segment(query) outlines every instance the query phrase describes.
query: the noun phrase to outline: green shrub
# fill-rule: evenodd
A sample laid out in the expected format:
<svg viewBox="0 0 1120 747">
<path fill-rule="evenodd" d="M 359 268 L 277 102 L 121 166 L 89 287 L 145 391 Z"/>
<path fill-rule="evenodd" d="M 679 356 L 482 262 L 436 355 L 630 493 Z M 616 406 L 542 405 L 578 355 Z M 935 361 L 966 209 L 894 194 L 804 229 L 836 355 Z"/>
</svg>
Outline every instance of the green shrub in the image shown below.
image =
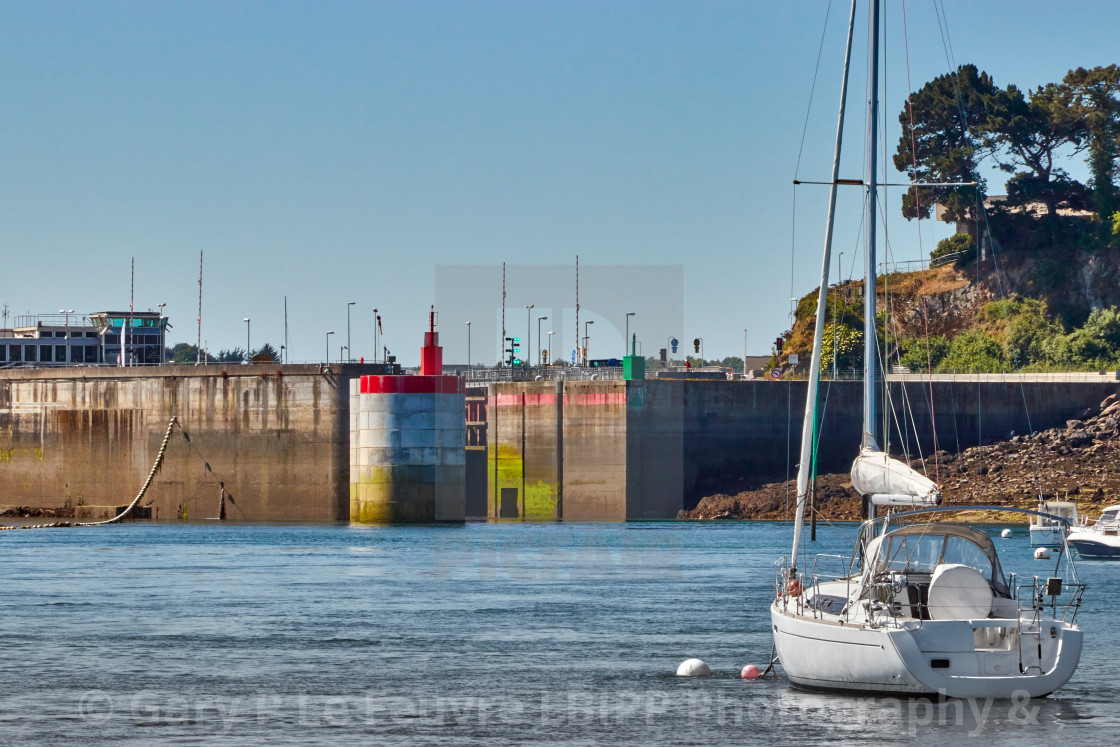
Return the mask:
<svg viewBox="0 0 1120 747">
<path fill-rule="evenodd" d="M 951 341 L 948 352 L 938 367 L 939 372 L 982 373 L 1005 372 L 1010 369 L 1003 357 L 1003 350 L 996 340 L 981 330 L 973 329 L 962 332 Z"/>
<path fill-rule="evenodd" d="M 930 255 L 931 264 L 942 257 L 955 254 L 964 253 L 958 260 L 958 262 L 973 258 L 975 254 L 975 242 L 971 235 L 963 233 L 957 233 L 952 236 L 940 241 Z"/>
</svg>

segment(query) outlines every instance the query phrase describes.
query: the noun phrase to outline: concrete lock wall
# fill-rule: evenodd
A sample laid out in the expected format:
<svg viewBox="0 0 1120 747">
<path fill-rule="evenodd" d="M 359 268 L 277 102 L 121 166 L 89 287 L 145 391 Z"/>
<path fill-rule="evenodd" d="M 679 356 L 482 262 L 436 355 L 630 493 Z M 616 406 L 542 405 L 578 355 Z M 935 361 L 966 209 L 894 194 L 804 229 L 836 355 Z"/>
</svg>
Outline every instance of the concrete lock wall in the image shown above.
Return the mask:
<svg viewBox="0 0 1120 747">
<path fill-rule="evenodd" d="M 488 517 L 500 519 L 591 521 L 674 517 L 682 506 L 683 470 L 683 401 L 680 384 L 654 381 L 540 382 L 490 384 L 488 407 Z"/>
<path fill-rule="evenodd" d="M 334 367 L 334 373 L 323 373 L 314 365 L 207 366 L 150 366 L 139 371 L 115 368 L 28 369 L 0 371 L 0 505 L 42 508 L 74 507 L 76 514 L 98 519 L 131 502 L 150 470 L 172 415 L 190 436 L 189 443 L 178 429 L 171 435 L 163 466 L 144 499 L 154 520 L 216 519 L 221 495 L 220 481 L 225 483 L 227 519 L 251 521 L 333 521 L 347 518 L 347 420 L 346 379 L 362 370 L 361 366 Z"/>
<path fill-rule="evenodd" d="M 350 381 L 350 519 L 355 522 L 372 523 L 463 521 L 465 517 L 466 429 L 465 398 L 461 381 L 453 376 L 364 376 Z"/>
<path fill-rule="evenodd" d="M 563 517 L 564 484 L 563 479 L 563 392 L 561 382 L 492 383 L 488 388 L 487 415 L 487 516 L 492 519 L 558 520 Z"/>
<path fill-rule="evenodd" d="M 806 382 L 675 380 L 504 383 L 490 386 L 489 516 L 574 521 L 671 518 L 715 481 L 735 474 L 777 480 L 796 473 Z M 930 453 L 936 448 L 953 451 L 1059 425 L 1081 415 L 1119 388 L 1117 381 L 993 381 L 960 377 L 952 381 L 936 381 L 931 385 L 919 380 L 889 382 L 891 404 L 883 409 L 891 422 L 892 452 Z M 821 471 L 847 471 L 858 448 L 862 427 L 862 384 L 857 381 L 825 382 L 820 410 L 823 423 L 818 458 Z M 556 513 L 525 511 L 522 496 L 532 496 L 535 489 L 556 497 Z"/>
<path fill-rule="evenodd" d="M 890 404 L 880 410 L 889 421 L 892 452 L 931 453 L 935 447 L 953 452 L 976 445 L 1065 424 L 1067 420 L 1081 415 L 1120 388 L 1118 381 L 996 381 L 961 377 L 929 383 L 918 380 L 889 382 Z M 766 475 L 781 480 L 788 462 L 792 471 L 798 459 L 806 381 L 711 382 L 684 382 L 685 444 L 685 493 L 701 488 L 707 478 L 731 472 Z M 818 460 L 820 471 L 847 471 L 859 445 L 862 428 L 862 383 L 857 381 L 822 382 L 820 414 L 822 424 Z"/>
</svg>

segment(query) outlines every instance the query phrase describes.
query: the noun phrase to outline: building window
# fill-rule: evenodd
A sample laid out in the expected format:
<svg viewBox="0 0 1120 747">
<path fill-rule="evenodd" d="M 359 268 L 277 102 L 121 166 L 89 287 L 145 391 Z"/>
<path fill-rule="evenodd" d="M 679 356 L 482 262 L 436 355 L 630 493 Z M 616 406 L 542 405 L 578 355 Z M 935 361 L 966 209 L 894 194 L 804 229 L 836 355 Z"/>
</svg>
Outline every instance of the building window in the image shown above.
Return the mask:
<svg viewBox="0 0 1120 747">
<path fill-rule="evenodd" d="M 37 345 L 27 344 L 29 345 L 24 345 L 24 360 L 27 362 L 36 362 L 37 358 Z"/>
<path fill-rule="evenodd" d="M 66 362 L 67 360 L 66 352 L 67 346 L 65 345 L 55 345 L 55 358 L 56 362 Z"/>
<path fill-rule="evenodd" d="M 7 362 L 7 350 L 8 346 L 4 344 L 0 344 L 0 362 Z"/>
<path fill-rule="evenodd" d="M 22 345 L 15 344 L 10 346 L 9 345 L 10 362 L 20 362 L 22 359 Z"/>
<path fill-rule="evenodd" d="M 43 362 L 53 362 L 53 346 L 49 345 L 41 345 L 39 350 L 40 360 Z"/>
</svg>

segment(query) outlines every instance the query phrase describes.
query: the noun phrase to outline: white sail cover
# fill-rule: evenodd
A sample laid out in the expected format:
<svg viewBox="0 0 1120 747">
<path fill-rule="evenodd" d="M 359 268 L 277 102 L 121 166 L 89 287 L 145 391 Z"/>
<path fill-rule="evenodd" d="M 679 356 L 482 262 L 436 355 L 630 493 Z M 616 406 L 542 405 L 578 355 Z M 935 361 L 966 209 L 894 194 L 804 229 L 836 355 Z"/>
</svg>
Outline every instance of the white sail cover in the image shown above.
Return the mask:
<svg viewBox="0 0 1120 747">
<path fill-rule="evenodd" d="M 936 484 L 901 461 L 892 458 L 885 452 L 864 447 L 853 463 L 851 473 L 853 487 L 862 495 L 888 494 L 893 495 L 907 495 L 926 501 L 933 501 L 940 492 Z"/>
</svg>

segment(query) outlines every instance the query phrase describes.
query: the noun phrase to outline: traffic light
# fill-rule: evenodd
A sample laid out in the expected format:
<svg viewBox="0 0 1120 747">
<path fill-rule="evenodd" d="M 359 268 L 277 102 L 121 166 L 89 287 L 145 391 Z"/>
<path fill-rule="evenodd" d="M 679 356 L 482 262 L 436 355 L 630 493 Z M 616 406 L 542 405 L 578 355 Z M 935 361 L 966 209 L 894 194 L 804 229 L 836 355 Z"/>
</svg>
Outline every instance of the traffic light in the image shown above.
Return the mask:
<svg viewBox="0 0 1120 747">
<path fill-rule="evenodd" d="M 660 351 L 660 362 L 663 364 L 667 363 L 667 350 L 663 347 Z"/>
<path fill-rule="evenodd" d="M 778 355 L 782 355 L 783 345 L 784 341 L 782 337 L 778 337 L 775 341 L 775 348 Z"/>
<path fill-rule="evenodd" d="M 521 364 L 521 360 L 515 355 L 520 352 L 519 337 L 506 337 L 506 341 L 509 345 L 504 351 L 508 356 L 507 365 L 511 367 L 516 366 Z"/>
<path fill-rule="evenodd" d="M 694 352 L 699 353 L 700 351 L 700 339 L 698 338 L 693 339 Z"/>
</svg>

